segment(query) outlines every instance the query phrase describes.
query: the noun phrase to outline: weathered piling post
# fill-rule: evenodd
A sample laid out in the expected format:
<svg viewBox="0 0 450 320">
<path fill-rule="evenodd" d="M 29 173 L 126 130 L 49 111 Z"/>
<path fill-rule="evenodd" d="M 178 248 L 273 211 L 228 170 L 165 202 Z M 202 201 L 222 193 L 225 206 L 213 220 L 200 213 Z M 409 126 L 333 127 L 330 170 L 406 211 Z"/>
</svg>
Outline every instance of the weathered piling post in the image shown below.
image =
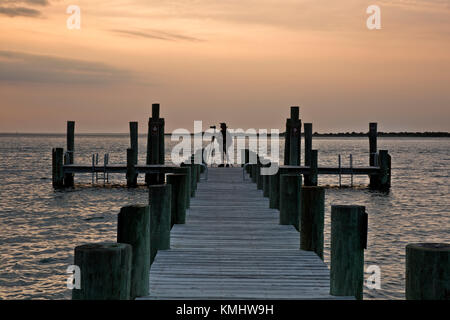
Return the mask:
<svg viewBox="0 0 450 320">
<path fill-rule="evenodd" d="M 150 218 L 150 262 L 152 264 L 158 250 L 166 250 L 170 249 L 171 212 L 171 200 L 172 186 L 168 184 L 161 185 L 153 185 L 149 186 L 149 196 Z"/>
<path fill-rule="evenodd" d="M 127 187 L 136 187 L 137 185 L 137 179 L 138 175 L 135 166 L 135 155 L 136 151 L 131 148 L 127 148 L 127 170 L 126 175 L 127 183 Z"/>
<path fill-rule="evenodd" d="M 166 175 L 167 183 L 172 186 L 171 214 L 171 227 L 175 224 L 186 224 L 186 196 L 187 190 L 186 186 L 187 182 L 186 174 L 180 174 L 172 173 Z"/>
<path fill-rule="evenodd" d="M 295 106 L 291 108 L 290 130 L 289 133 L 289 165 L 298 166 L 301 164 L 301 121 L 299 118 L 299 106 Z"/>
<path fill-rule="evenodd" d="M 150 253 L 150 213 L 149 206 L 139 205 L 134 205 L 130 206 L 122 207 L 118 215 L 117 230 L 117 243 L 126 243 L 132 246 L 132 259 L 130 295 L 132 299 L 143 296 L 148 295 L 149 289 Z"/>
<path fill-rule="evenodd" d="M 369 165 L 372 166 L 376 166 L 377 164 L 377 123 L 369 123 L 369 130 L 368 134 L 369 142 Z M 374 189 L 377 188 L 377 177 L 374 175 L 370 175 L 370 187 Z"/>
<path fill-rule="evenodd" d="M 280 205 L 279 203 L 280 210 L 279 223 L 282 225 L 293 225 L 299 231 L 300 216 L 301 204 L 301 175 L 295 174 L 280 174 Z"/>
<path fill-rule="evenodd" d="M 67 137 L 66 135 L 67 143 L 67 158 L 65 162 L 65 164 L 74 164 L 74 158 L 75 144 L 74 140 L 75 126 L 75 122 L 73 121 L 67 121 Z M 67 187 L 73 187 L 74 185 L 74 174 L 72 173 L 66 173 L 64 176 L 64 186 Z"/>
<path fill-rule="evenodd" d="M 407 300 L 450 300 L 450 244 L 438 243 L 415 243 L 406 245 L 406 282 L 405 291 Z"/>
<path fill-rule="evenodd" d="M 193 164 L 182 163 L 181 166 L 182 167 L 189 167 L 190 169 L 190 179 L 189 177 L 190 185 L 190 197 L 195 197 L 196 190 L 197 186 L 197 182 L 196 175 L 197 177 L 196 168 Z"/>
<path fill-rule="evenodd" d="M 258 182 L 257 181 L 257 164 L 251 164 L 251 172 L 250 177 L 251 175 L 251 181 L 254 183 Z"/>
<path fill-rule="evenodd" d="M 267 198 L 270 197 L 270 175 L 262 175 L 263 185 L 263 196 Z M 271 163 L 269 163 L 263 166 L 264 167 L 270 167 Z"/>
<path fill-rule="evenodd" d="M 249 149 L 245 149 L 244 152 L 244 164 L 248 164 L 250 161 L 250 151 Z M 247 173 L 251 172 L 248 170 L 250 169 L 249 166 L 246 166 L 246 171 Z"/>
<path fill-rule="evenodd" d="M 323 261 L 324 235 L 324 213 L 325 191 L 323 187 L 306 186 L 302 187 L 301 196 L 301 203 L 300 234 L 300 249 L 308 251 L 314 251 Z"/>
<path fill-rule="evenodd" d="M 280 195 L 279 197 L 280 191 L 280 170 L 275 174 L 270 176 L 269 179 L 270 186 L 269 199 L 269 208 L 274 209 L 279 209 L 279 203 Z"/>
<path fill-rule="evenodd" d="M 80 289 L 76 289 L 72 290 L 72 300 L 130 300 L 132 261 L 132 249 L 131 245 L 123 243 L 93 243 L 75 247 L 74 264 L 80 268 Z"/>
<path fill-rule="evenodd" d="M 191 167 L 189 166 L 181 166 L 183 167 L 175 168 L 173 171 L 173 173 L 184 174 L 186 175 L 185 183 L 186 193 L 186 209 L 188 209 L 190 208 L 191 188 Z"/>
<path fill-rule="evenodd" d="M 63 164 L 63 148 L 53 148 L 52 151 L 52 183 L 54 188 L 60 188 L 64 187 L 64 183 Z"/>
<path fill-rule="evenodd" d="M 363 298 L 364 255 L 364 250 L 367 246 L 367 216 L 364 206 L 340 205 L 333 205 L 331 209 L 331 257 L 330 280 L 330 294 L 337 296 L 355 296 L 357 300 Z"/>
<path fill-rule="evenodd" d="M 304 154 L 305 154 L 304 158 L 304 162 L 305 166 L 310 166 L 311 162 L 312 142 L 312 123 L 304 123 L 304 135 L 305 145 Z"/>
<path fill-rule="evenodd" d="M 310 166 L 309 174 L 305 174 L 304 177 L 304 185 L 307 186 L 317 186 L 318 182 L 318 150 L 311 150 L 310 155 L 310 159 L 309 168 Z"/>
<path fill-rule="evenodd" d="M 138 163 L 138 122 L 131 122 L 129 123 L 130 135 L 130 147 L 134 152 L 134 164 L 137 165 Z"/>
<path fill-rule="evenodd" d="M 388 191 L 391 185 L 391 156 L 389 155 L 387 150 L 380 150 L 379 153 L 378 160 L 379 158 L 380 174 L 377 183 L 378 185 L 379 183 L 379 189 L 382 191 Z"/>
<path fill-rule="evenodd" d="M 256 167 L 256 178 L 257 190 L 263 190 L 263 177 L 261 173 L 261 169 L 263 165 L 262 164 L 259 160 L 258 163 Z"/>
<path fill-rule="evenodd" d="M 148 126 L 147 149 L 146 165 L 157 164 L 164 164 L 164 129 L 165 123 L 164 118 L 160 118 L 160 104 L 152 104 L 152 118 L 149 119 Z M 150 174 L 146 174 L 146 181 L 147 185 L 164 183 L 164 174 L 152 174 L 148 173 Z"/>
</svg>

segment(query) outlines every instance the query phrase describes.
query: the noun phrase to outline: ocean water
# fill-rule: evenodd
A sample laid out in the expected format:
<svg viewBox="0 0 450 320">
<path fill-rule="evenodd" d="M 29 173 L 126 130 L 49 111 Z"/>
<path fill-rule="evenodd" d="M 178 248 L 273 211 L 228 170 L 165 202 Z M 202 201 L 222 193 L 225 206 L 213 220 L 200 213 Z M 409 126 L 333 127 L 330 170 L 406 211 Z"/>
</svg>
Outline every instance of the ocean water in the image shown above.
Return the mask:
<svg viewBox="0 0 450 320">
<path fill-rule="evenodd" d="M 0 299 L 70 299 L 72 293 L 66 287 L 66 267 L 73 263 L 73 252 L 75 247 L 88 242 L 115 241 L 117 214 L 122 206 L 147 202 L 147 193 L 145 187 L 129 190 L 123 187 L 125 180 L 124 175 L 110 175 L 108 185 L 104 188 L 101 176 L 97 184 L 91 185 L 91 174 L 76 175 L 77 186 L 74 190 L 54 191 L 51 184 L 51 147 L 65 147 L 65 135 L 0 135 Z M 365 206 L 369 216 L 368 248 L 365 253 L 365 268 L 375 264 L 381 268 L 381 290 L 364 288 L 364 299 L 403 299 L 405 276 L 405 245 L 414 242 L 450 242 L 450 198 L 449 194 L 450 138 L 378 138 L 379 149 L 388 149 L 392 157 L 392 188 L 389 194 L 367 190 L 368 178 L 364 176 L 354 176 L 354 188 L 348 188 L 351 179 L 347 176 L 342 177 L 343 188 L 338 188 L 338 176 L 319 176 L 319 184 L 329 186 L 326 190 L 325 243 L 325 262 L 329 265 L 330 235 L 330 204 L 356 204 Z M 354 166 L 368 164 L 368 140 L 363 138 L 314 138 L 312 147 L 319 150 L 319 165 L 337 165 L 337 156 L 341 153 L 343 166 L 348 164 L 349 154 L 353 155 Z M 129 140 L 126 136 L 76 136 L 76 162 L 90 164 L 93 152 L 99 154 L 101 163 L 105 153 L 110 153 L 110 163 L 124 163 Z M 145 137 L 140 137 L 139 162 L 145 162 Z M 170 162 L 170 149 L 175 144 L 166 137 L 166 159 Z"/>
</svg>

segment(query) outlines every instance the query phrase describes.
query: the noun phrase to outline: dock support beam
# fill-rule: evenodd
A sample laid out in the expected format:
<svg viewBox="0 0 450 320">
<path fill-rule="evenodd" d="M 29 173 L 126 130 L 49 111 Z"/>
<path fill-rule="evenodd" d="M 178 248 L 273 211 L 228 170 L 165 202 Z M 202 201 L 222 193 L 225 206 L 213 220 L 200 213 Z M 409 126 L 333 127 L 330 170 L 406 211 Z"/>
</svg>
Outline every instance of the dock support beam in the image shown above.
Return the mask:
<svg viewBox="0 0 450 320">
<path fill-rule="evenodd" d="M 263 189 L 263 196 L 267 198 L 270 196 L 270 175 L 262 175 Z M 264 165 L 264 167 L 270 167 L 271 163 Z"/>
<path fill-rule="evenodd" d="M 299 108 L 300 107 L 296 106 L 291 107 L 291 112 L 290 119 L 287 119 L 286 123 L 285 142 L 285 152 L 284 165 L 290 165 L 299 166 L 301 163 L 301 152 L 300 154 L 301 146 L 301 121 L 299 117 Z"/>
<path fill-rule="evenodd" d="M 306 186 L 302 188 L 301 200 L 300 239 L 300 250 L 313 251 L 323 260 L 324 236 L 324 214 L 325 192 L 323 187 Z"/>
<path fill-rule="evenodd" d="M 72 290 L 72 300 L 130 300 L 131 273 L 132 265 L 132 249 L 131 245 L 122 243 L 94 243 L 75 247 L 74 265 L 79 266 L 81 273 L 80 282 L 80 289 L 76 289 Z"/>
<path fill-rule="evenodd" d="M 369 131 L 368 135 L 369 139 L 369 165 L 372 166 L 377 166 L 377 123 L 370 123 L 369 126 Z M 377 181 L 377 177 L 371 174 L 370 179 L 370 187 L 375 189 L 376 187 Z"/>
<path fill-rule="evenodd" d="M 131 122 L 129 123 L 130 135 L 130 147 L 134 152 L 135 154 L 133 163 L 136 165 L 138 164 L 138 122 Z"/>
<path fill-rule="evenodd" d="M 282 225 L 293 225 L 299 231 L 300 216 L 301 204 L 301 175 L 295 174 L 280 174 L 280 212 L 279 223 Z"/>
<path fill-rule="evenodd" d="M 279 197 L 280 191 L 280 170 L 275 174 L 270 176 L 269 179 L 270 185 L 269 204 L 269 208 L 274 209 L 279 209 L 279 203 L 280 195 Z"/>
<path fill-rule="evenodd" d="M 186 205 L 186 209 L 188 209 L 190 208 L 191 188 L 191 167 L 189 166 L 181 166 L 183 167 L 175 168 L 173 171 L 173 173 L 183 174 L 187 177 L 186 178 L 184 182 L 186 185 L 185 184 L 186 194 L 186 202 L 185 200 Z"/>
<path fill-rule="evenodd" d="M 75 144 L 74 140 L 75 126 L 75 122 L 73 121 L 67 121 L 67 158 L 64 162 L 66 164 L 74 164 L 74 158 Z M 64 177 L 64 186 L 67 187 L 73 187 L 74 185 L 74 174 L 72 173 L 66 173 Z"/>
<path fill-rule="evenodd" d="M 311 150 L 310 155 L 310 173 L 304 175 L 304 185 L 307 186 L 317 186 L 318 182 L 318 150 Z"/>
<path fill-rule="evenodd" d="M 149 291 L 150 252 L 150 213 L 149 206 L 137 205 L 122 207 L 118 215 L 117 230 L 117 243 L 126 243 L 132 246 L 132 261 L 131 282 L 130 295 L 131 299 L 148 295 Z"/>
<path fill-rule="evenodd" d="M 311 164 L 312 141 L 312 123 L 304 123 L 304 141 L 305 139 L 304 162 L 305 166 L 310 166 Z"/>
<path fill-rule="evenodd" d="M 450 244 L 438 243 L 416 243 L 406 245 L 406 300 L 450 300 Z"/>
<path fill-rule="evenodd" d="M 127 151 L 127 171 L 126 175 L 127 183 L 127 187 L 136 187 L 137 185 L 137 176 L 134 160 L 135 162 L 135 150 L 128 148 Z"/>
<path fill-rule="evenodd" d="M 149 119 L 148 126 L 147 149 L 146 165 L 157 164 L 164 164 L 165 151 L 164 150 L 164 129 L 165 123 L 164 118 L 160 118 L 160 104 L 152 104 L 152 118 Z M 145 178 L 147 185 L 158 184 L 164 183 L 164 174 L 146 174 Z"/>
<path fill-rule="evenodd" d="M 330 294 L 337 296 L 353 296 L 360 300 L 363 298 L 364 255 L 364 250 L 367 246 L 367 216 L 364 206 L 338 205 L 333 205 L 331 209 L 331 257 L 330 280 Z"/>
<path fill-rule="evenodd" d="M 186 224 L 186 196 L 187 190 L 186 186 L 187 182 L 186 174 L 180 174 L 172 173 L 166 175 L 168 185 L 169 183 L 172 187 L 171 213 L 171 227 L 175 224 Z"/>
<path fill-rule="evenodd" d="M 153 185 L 149 186 L 149 195 L 150 217 L 150 262 L 152 264 L 158 250 L 166 250 L 170 249 L 171 212 L 171 200 L 172 186 L 167 184 L 161 185 Z"/>
<path fill-rule="evenodd" d="M 52 151 L 52 183 L 54 188 L 60 188 L 64 187 L 64 183 L 63 164 L 63 148 L 53 148 Z"/>
</svg>

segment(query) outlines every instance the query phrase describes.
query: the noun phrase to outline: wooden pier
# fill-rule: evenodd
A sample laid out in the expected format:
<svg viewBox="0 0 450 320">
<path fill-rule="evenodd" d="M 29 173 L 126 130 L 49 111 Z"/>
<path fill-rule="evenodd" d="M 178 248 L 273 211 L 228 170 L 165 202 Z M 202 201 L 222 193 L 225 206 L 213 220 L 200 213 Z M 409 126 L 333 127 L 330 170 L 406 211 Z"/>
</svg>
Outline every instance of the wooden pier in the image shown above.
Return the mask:
<svg viewBox="0 0 450 320">
<path fill-rule="evenodd" d="M 171 249 L 158 252 L 150 270 L 150 295 L 142 299 L 354 299 L 354 297 L 330 296 L 330 272 L 326 265 L 314 252 L 299 250 L 300 244 L 299 233 L 292 225 L 279 225 L 279 211 L 268 208 L 269 202 L 250 180 L 243 181 L 241 168 L 210 168 L 208 180 L 198 185 L 196 197 L 191 200 L 190 208 L 187 213 L 186 224 L 174 225 L 171 231 Z"/>
</svg>

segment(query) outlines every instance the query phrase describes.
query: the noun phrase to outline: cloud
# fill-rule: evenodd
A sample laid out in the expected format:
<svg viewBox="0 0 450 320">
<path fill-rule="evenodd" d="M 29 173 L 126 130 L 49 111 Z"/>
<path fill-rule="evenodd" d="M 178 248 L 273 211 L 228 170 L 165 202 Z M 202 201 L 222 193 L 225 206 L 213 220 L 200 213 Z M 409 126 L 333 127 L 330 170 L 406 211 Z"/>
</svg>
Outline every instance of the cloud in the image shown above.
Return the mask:
<svg viewBox="0 0 450 320">
<path fill-rule="evenodd" d="M 22 3 L 20 4 L 34 5 L 45 6 L 49 5 L 49 1 L 47 0 L 0 0 L 0 5 L 7 4 L 17 4 Z"/>
<path fill-rule="evenodd" d="M 24 7 L 0 7 L 0 14 L 5 15 L 11 17 L 21 16 L 26 17 L 39 17 L 41 14 L 41 12 L 37 10 Z"/>
<path fill-rule="evenodd" d="M 11 17 L 19 17 L 17 16 L 26 17 L 41 17 L 41 11 L 32 8 L 21 6 L 15 6 L 19 4 L 21 5 L 42 6 L 47 6 L 50 4 L 48 0 L 0 0 L 0 15 L 3 15 Z"/>
<path fill-rule="evenodd" d="M 153 39 L 171 41 L 186 41 L 195 42 L 204 41 L 204 40 L 197 38 L 180 34 L 161 31 L 155 30 L 139 31 L 129 30 L 115 29 L 111 32 L 118 33 L 124 35 Z"/>
<path fill-rule="evenodd" d="M 129 72 L 98 62 L 58 57 L 47 55 L 41 55 L 11 51 L 0 51 L 0 83 L 31 83 L 50 84 L 54 85 L 59 84 L 94 84 L 98 85 L 114 83 L 126 80 L 130 80 L 131 76 Z"/>
</svg>

